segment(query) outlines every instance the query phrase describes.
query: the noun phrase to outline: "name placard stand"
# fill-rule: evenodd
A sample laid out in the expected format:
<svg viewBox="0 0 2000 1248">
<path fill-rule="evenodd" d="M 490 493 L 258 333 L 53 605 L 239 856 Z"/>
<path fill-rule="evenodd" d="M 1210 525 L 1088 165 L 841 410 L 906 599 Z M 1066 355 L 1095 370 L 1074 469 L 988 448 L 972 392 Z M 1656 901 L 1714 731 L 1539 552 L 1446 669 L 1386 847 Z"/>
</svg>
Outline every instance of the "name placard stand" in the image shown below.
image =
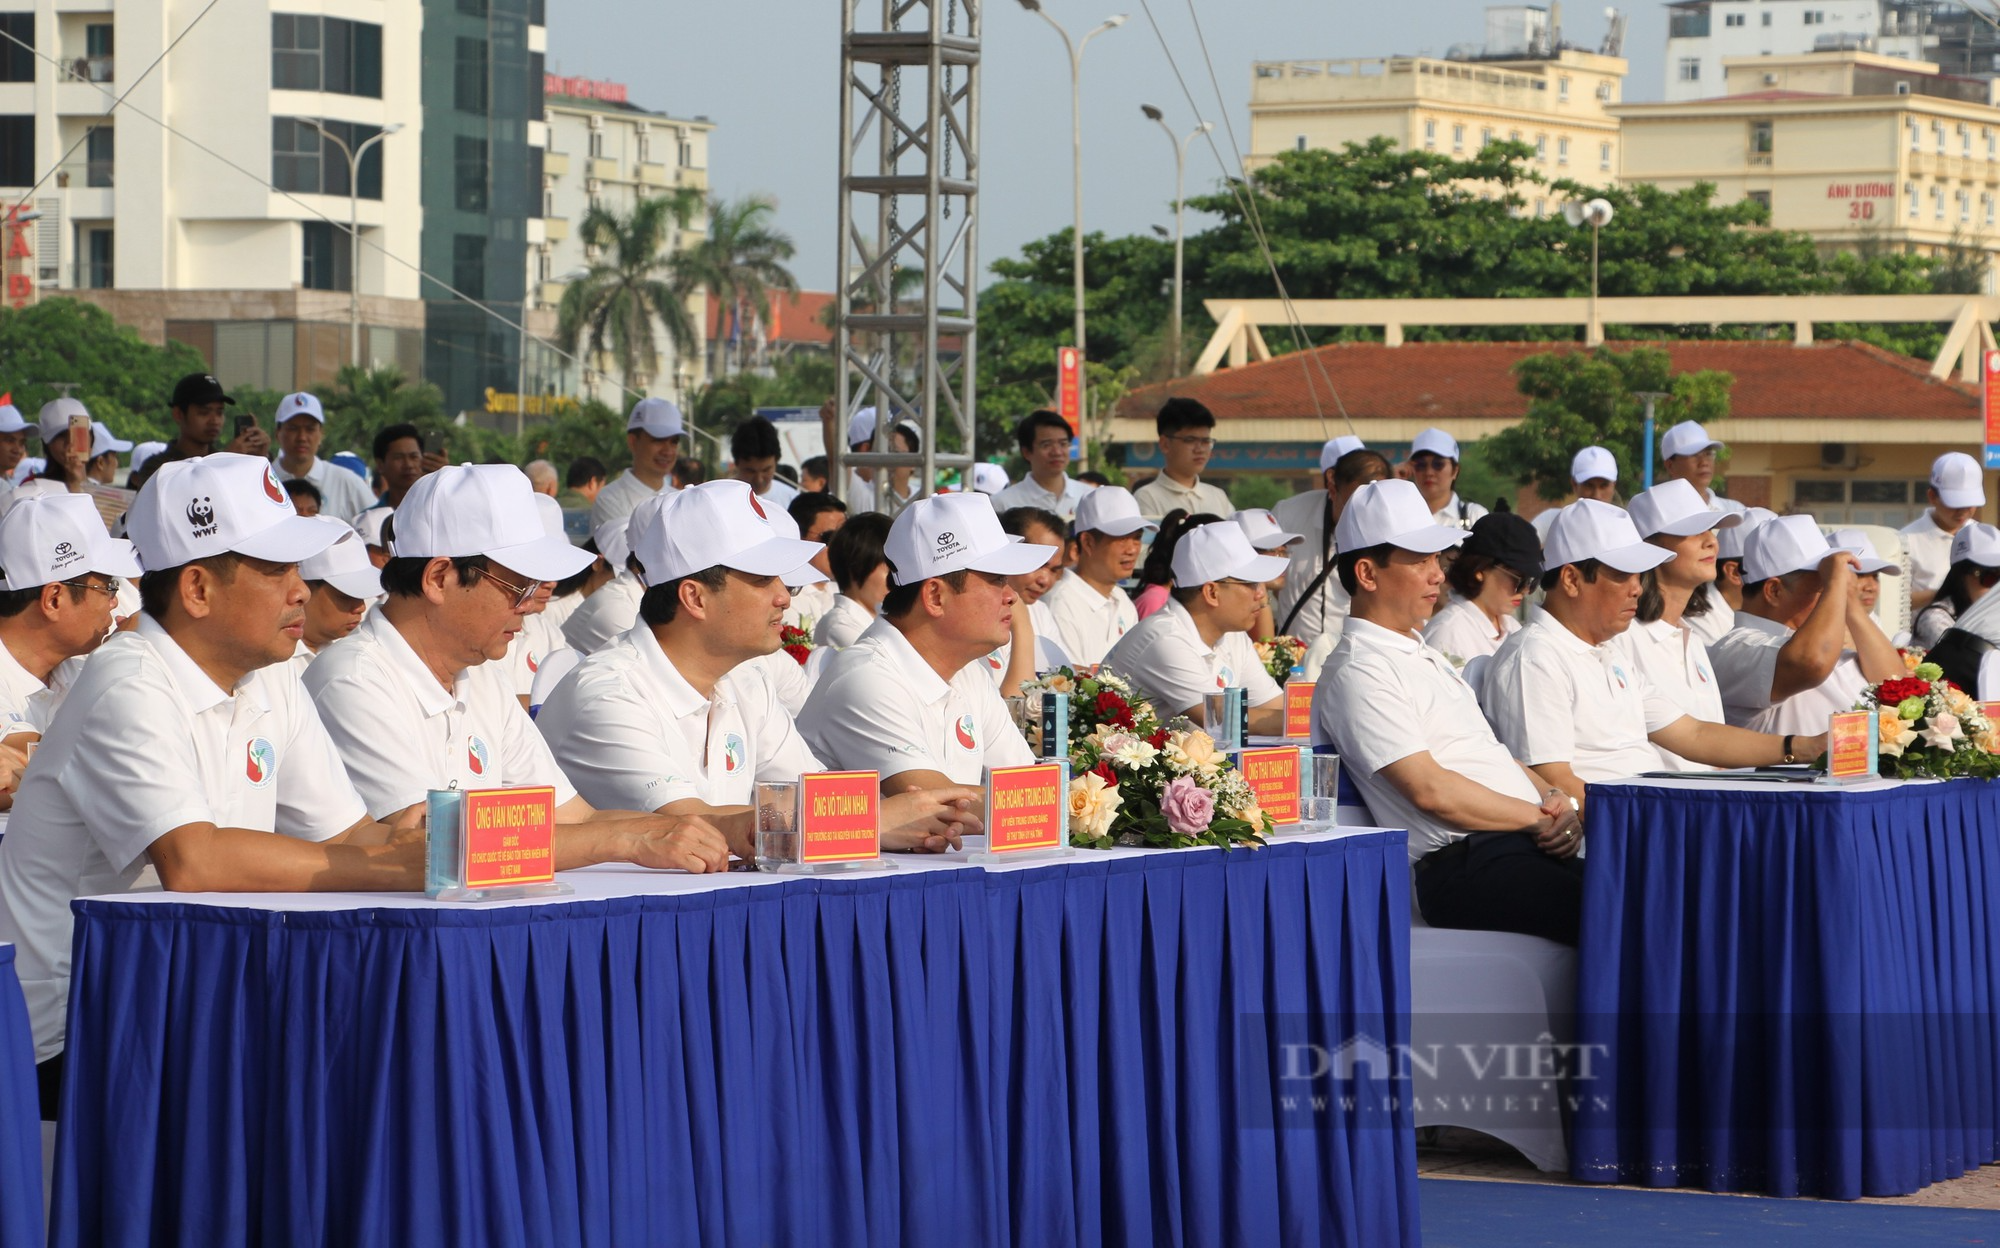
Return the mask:
<svg viewBox="0 0 2000 1248">
<path fill-rule="evenodd" d="M 1879 715 L 1873 709 L 1832 714 L 1829 721 L 1827 774 L 1818 782 L 1835 785 L 1855 784 L 1878 778 L 1879 744 Z"/>
<path fill-rule="evenodd" d="M 759 870 L 795 874 L 825 874 L 894 869 L 894 864 L 881 856 L 879 772 L 869 771 L 805 773 L 798 781 L 759 782 L 756 787 L 755 859 Z"/>
<path fill-rule="evenodd" d="M 1245 749 L 1235 755 L 1237 766 L 1260 806 L 1272 819 L 1275 835 L 1297 834 L 1306 831 L 1304 815 L 1306 800 L 1313 796 L 1313 758 L 1310 747 L 1282 746 Z"/>
<path fill-rule="evenodd" d="M 1022 766 L 985 769 L 983 820 L 986 830 L 986 848 L 967 853 L 967 860 L 989 864 L 1070 857 L 1076 852 L 1068 845 L 1068 793 L 1071 766 L 1066 758 Z"/>
<path fill-rule="evenodd" d="M 544 787 L 481 790 L 431 790 L 427 796 L 425 895 L 437 901 L 482 902 L 573 895 L 573 887 L 554 881 L 554 788 Z"/>
</svg>

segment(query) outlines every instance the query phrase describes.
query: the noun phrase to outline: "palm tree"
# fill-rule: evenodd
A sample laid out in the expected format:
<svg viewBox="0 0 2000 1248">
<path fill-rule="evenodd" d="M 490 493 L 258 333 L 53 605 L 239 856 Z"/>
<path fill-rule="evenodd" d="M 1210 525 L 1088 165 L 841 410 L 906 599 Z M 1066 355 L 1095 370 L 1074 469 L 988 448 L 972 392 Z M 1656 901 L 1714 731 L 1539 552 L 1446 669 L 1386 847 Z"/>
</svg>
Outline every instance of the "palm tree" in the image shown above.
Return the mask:
<svg viewBox="0 0 2000 1248">
<path fill-rule="evenodd" d="M 667 195 L 639 201 L 627 217 L 594 205 L 579 223 L 579 238 L 598 255 L 583 277 L 568 284 L 558 308 L 558 338 L 563 350 L 575 353 L 581 342 L 589 352 L 611 354 L 625 384 L 641 391 L 661 371 L 654 326 L 663 325 L 678 351 L 693 350 L 701 335 L 685 303 L 692 287 L 681 272 L 685 255 L 671 250 L 673 230 L 686 228 L 703 203 L 699 190 L 679 187 Z"/>
<path fill-rule="evenodd" d="M 705 290 L 723 318 L 731 311 L 754 310 L 768 319 L 770 292 L 797 293 L 798 284 L 783 262 L 794 256 L 795 248 L 790 236 L 770 224 L 777 203 L 766 195 L 751 195 L 733 202 L 718 197 L 710 203 L 707 237 L 681 257 L 682 271 L 691 285 Z M 726 356 L 726 335 L 718 331 L 711 377 L 721 377 Z"/>
</svg>

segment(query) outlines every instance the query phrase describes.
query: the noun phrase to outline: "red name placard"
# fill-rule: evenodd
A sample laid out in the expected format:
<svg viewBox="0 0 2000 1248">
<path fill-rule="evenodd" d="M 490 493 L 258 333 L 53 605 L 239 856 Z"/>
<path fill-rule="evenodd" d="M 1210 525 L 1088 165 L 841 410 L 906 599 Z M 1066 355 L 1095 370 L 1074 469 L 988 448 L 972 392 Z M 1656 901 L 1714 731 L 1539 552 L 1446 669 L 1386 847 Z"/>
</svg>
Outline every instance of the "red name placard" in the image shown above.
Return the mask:
<svg viewBox="0 0 2000 1248">
<path fill-rule="evenodd" d="M 2000 445 L 2000 351 L 1987 351 L 1982 353 L 1983 409 L 1985 420 L 1985 445 L 1990 448 Z M 1987 457 L 1987 467 L 1993 467 L 1993 457 L 1990 453 Z"/>
<path fill-rule="evenodd" d="M 879 772 L 871 771 L 808 773 L 801 777 L 799 821 L 801 853 L 800 862 L 807 864 L 830 863 L 872 859 L 879 856 Z"/>
<path fill-rule="evenodd" d="M 1876 712 L 1865 710 L 1830 715 L 1828 743 L 1828 778 L 1836 780 L 1854 780 L 1873 776 L 1876 772 L 1879 724 Z"/>
<path fill-rule="evenodd" d="M 476 889 L 554 881 L 554 830 L 555 790 L 549 787 L 468 791 L 464 798 L 464 889 Z"/>
<path fill-rule="evenodd" d="M 1316 686 L 1310 682 L 1290 682 L 1285 687 L 1284 720 L 1284 734 L 1288 739 L 1307 740 L 1311 734 L 1311 705 Z"/>
<path fill-rule="evenodd" d="M 1056 848 L 1062 846 L 1065 797 L 1063 790 L 1063 766 L 1058 763 L 990 769 L 986 805 L 986 820 L 989 853 L 1003 853 Z"/>
<path fill-rule="evenodd" d="M 1297 824 L 1301 817 L 1301 752 L 1295 747 L 1275 747 L 1266 749 L 1244 750 L 1240 756 L 1240 769 L 1258 804 L 1276 825 Z"/>
</svg>

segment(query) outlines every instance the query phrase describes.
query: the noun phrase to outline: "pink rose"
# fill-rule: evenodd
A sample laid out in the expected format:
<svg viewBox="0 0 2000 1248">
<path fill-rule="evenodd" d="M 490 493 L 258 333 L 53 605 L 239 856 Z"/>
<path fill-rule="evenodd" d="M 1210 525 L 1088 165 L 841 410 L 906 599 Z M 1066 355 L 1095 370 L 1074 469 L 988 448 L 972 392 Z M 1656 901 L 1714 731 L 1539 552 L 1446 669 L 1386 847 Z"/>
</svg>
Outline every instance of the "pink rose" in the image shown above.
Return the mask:
<svg viewBox="0 0 2000 1248">
<path fill-rule="evenodd" d="M 1213 818 L 1215 803 L 1213 794 L 1201 787 L 1192 776 L 1180 776 L 1171 781 L 1162 793 L 1161 808 L 1171 830 L 1178 835 L 1193 836 L 1206 832 Z"/>
</svg>

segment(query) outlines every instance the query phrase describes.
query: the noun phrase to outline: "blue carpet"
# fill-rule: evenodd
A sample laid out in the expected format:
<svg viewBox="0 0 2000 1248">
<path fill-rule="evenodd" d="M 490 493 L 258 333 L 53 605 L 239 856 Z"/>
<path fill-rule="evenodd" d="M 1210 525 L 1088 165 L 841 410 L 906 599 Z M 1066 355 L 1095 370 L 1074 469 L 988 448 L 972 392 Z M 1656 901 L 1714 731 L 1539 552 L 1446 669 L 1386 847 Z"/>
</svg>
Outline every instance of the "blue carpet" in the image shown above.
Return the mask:
<svg viewBox="0 0 2000 1248">
<path fill-rule="evenodd" d="M 2000 1245 L 2000 1212 L 1753 1198 L 1681 1192 L 1653 1192 L 1584 1187 L 1423 1178 L 1419 1184 L 1424 1248 L 1679 1248 L 1686 1245 L 1755 1248 L 1906 1248 L 1910 1245 Z"/>
</svg>

